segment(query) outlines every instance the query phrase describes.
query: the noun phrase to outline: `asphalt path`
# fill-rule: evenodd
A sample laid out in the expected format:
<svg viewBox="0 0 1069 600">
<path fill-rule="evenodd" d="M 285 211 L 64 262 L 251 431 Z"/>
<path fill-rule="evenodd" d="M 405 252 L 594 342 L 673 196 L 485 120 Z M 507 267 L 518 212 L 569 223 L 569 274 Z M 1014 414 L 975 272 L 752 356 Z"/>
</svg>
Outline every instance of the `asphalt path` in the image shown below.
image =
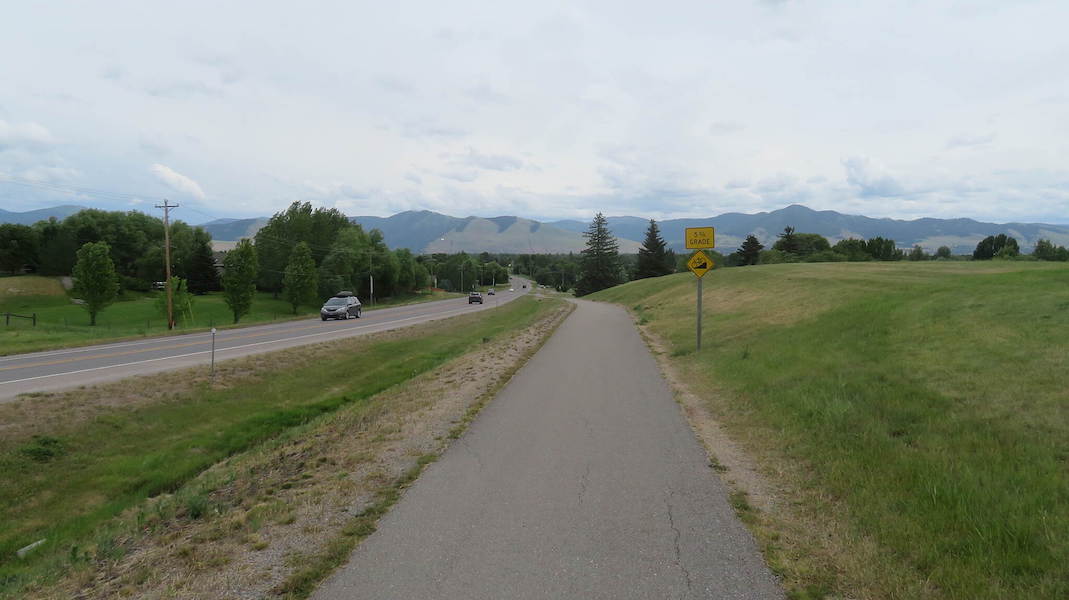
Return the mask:
<svg viewBox="0 0 1069 600">
<path fill-rule="evenodd" d="M 11 400 L 19 394 L 53 391 L 210 363 L 211 357 L 211 333 L 196 333 L 0 357 L 0 402 Z M 484 296 L 484 304 L 469 304 L 466 297 L 365 311 L 360 319 L 322 321 L 318 318 L 231 329 L 218 330 L 215 341 L 215 357 L 217 361 L 298 346 L 379 332 L 493 308 L 517 298 L 531 289 L 522 287 L 527 281 L 514 278 L 515 292 L 500 291 L 494 296 Z"/>
<path fill-rule="evenodd" d="M 574 598 L 591 599 L 658 598 L 780 599 L 784 596 L 749 535 L 728 504 L 727 495 L 628 315 L 620 307 L 579 301 L 579 307 L 439 461 L 431 465 L 340 569 L 313 596 L 318 600 L 446 598 L 481 599 Z"/>
</svg>

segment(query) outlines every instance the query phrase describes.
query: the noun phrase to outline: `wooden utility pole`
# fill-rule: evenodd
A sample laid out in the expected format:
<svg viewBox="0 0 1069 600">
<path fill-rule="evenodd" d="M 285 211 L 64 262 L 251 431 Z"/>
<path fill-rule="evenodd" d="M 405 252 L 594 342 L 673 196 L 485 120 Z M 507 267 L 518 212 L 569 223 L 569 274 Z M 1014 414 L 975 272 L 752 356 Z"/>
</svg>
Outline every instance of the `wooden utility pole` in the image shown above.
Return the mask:
<svg viewBox="0 0 1069 600">
<path fill-rule="evenodd" d="M 156 208 L 160 208 L 164 210 L 164 222 L 165 244 L 164 251 L 165 254 L 166 298 L 168 330 L 173 330 L 175 323 L 173 312 L 173 298 L 171 264 L 171 250 L 169 238 L 169 210 L 172 208 L 177 208 L 179 204 L 170 205 L 166 198 L 163 205 L 156 205 Z"/>
</svg>

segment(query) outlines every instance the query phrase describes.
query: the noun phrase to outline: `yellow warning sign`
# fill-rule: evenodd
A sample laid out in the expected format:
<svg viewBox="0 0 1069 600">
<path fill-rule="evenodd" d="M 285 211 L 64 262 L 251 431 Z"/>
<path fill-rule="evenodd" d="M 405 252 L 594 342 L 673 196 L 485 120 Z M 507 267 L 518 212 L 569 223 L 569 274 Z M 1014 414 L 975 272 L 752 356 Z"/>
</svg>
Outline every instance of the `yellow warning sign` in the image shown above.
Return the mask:
<svg viewBox="0 0 1069 600">
<path fill-rule="evenodd" d="M 690 249 L 712 249 L 715 245 L 715 234 L 714 227 L 696 227 L 692 228 L 685 228 L 685 248 Z"/>
<path fill-rule="evenodd" d="M 714 264 L 712 260 L 703 252 L 699 250 L 687 261 L 687 267 L 694 273 L 696 277 L 701 278 L 710 270 L 713 268 Z"/>
</svg>

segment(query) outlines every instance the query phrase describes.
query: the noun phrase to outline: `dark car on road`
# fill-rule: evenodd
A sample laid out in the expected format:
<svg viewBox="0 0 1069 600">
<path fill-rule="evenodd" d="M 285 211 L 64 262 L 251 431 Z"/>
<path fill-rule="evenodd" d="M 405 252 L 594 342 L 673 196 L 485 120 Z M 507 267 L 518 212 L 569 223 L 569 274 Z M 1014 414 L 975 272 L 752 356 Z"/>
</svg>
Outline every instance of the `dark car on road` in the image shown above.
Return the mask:
<svg viewBox="0 0 1069 600">
<path fill-rule="evenodd" d="M 350 292 L 341 292 L 328 299 L 321 309 L 321 318 L 324 322 L 329 319 L 348 319 L 351 317 L 360 318 L 362 313 L 362 307 L 358 298 Z"/>
<path fill-rule="evenodd" d="M 474 291 L 469 294 L 468 300 L 469 304 L 477 303 L 483 304 L 483 298 L 480 292 Z"/>
</svg>

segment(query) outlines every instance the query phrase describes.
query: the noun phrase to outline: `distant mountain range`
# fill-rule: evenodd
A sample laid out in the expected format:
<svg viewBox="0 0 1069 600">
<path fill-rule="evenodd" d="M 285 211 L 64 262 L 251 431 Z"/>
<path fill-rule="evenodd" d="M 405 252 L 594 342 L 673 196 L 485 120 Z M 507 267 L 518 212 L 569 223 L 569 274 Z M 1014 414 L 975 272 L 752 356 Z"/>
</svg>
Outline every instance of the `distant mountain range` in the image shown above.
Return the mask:
<svg viewBox="0 0 1069 600">
<path fill-rule="evenodd" d="M 970 253 L 985 236 L 1003 233 L 1015 237 L 1026 252 L 1040 239 L 1049 239 L 1059 245 L 1069 245 L 1069 226 L 1063 225 L 1017 223 L 1000 224 L 980 222 L 972 219 L 945 219 L 925 218 L 913 220 L 880 219 L 829 211 L 816 211 L 800 205 L 792 205 L 775 211 L 752 214 L 727 213 L 714 217 L 657 221 L 663 238 L 676 251 L 684 251 L 684 230 L 688 227 L 712 226 L 716 228 L 716 248 L 724 253 L 734 251 L 751 232 L 768 246 L 785 227 L 792 226 L 799 232 L 822 234 L 833 243 L 844 238 L 869 238 L 877 236 L 894 239 L 899 247 L 907 248 L 919 244 L 930 252 L 945 244 L 956 253 Z M 562 253 L 580 251 L 586 245 L 582 234 L 590 226 L 587 221 L 565 220 L 542 223 L 517 217 L 460 218 L 429 211 L 407 211 L 388 217 L 350 217 L 366 229 L 379 228 L 390 247 L 408 247 L 416 252 L 469 252 Z M 610 229 L 619 240 L 622 253 L 637 252 L 649 224 L 648 219 L 631 216 L 607 217 Z M 257 220 L 234 221 L 229 227 L 252 227 Z M 214 239 L 225 239 L 209 227 Z"/>
<path fill-rule="evenodd" d="M 664 240 L 677 251 L 683 248 L 684 231 L 686 227 L 712 226 L 716 228 L 717 250 L 732 251 L 738 247 L 748 234 L 754 234 L 766 245 L 775 241 L 776 235 L 789 225 L 799 232 L 821 234 L 833 242 L 847 238 L 869 238 L 879 236 L 895 240 L 898 247 L 906 248 L 919 244 L 930 252 L 945 244 L 956 253 L 971 253 L 979 241 L 987 236 L 1003 233 L 1015 237 L 1026 252 L 1040 239 L 1049 239 L 1059 245 L 1069 245 L 1069 225 L 1013 223 L 1001 224 L 980 222 L 970 219 L 947 219 L 925 218 L 913 220 L 880 219 L 829 211 L 816 211 L 801 205 L 791 205 L 775 211 L 752 214 L 726 213 L 715 217 L 657 221 Z M 609 226 L 617 237 L 644 240 L 648 220 L 635 217 L 607 217 Z M 574 232 L 584 232 L 590 224 L 578 221 L 556 221 L 547 224 Z"/>
<path fill-rule="evenodd" d="M 54 207 L 34 210 L 23 212 L 14 212 L 0 209 L 0 224 L 8 223 L 28 225 L 54 217 L 59 221 L 86 208 L 81 206 L 66 205 Z"/>
<path fill-rule="evenodd" d="M 405 247 L 417 252 L 430 253 L 440 252 L 451 253 L 463 251 L 471 253 L 483 252 L 500 253 L 558 253 L 577 252 L 585 248 L 585 239 L 579 234 L 547 224 L 514 216 L 487 218 L 470 217 L 459 218 L 428 211 L 406 211 L 386 218 L 363 216 L 350 218 L 367 230 L 376 228 L 383 232 L 385 242 L 391 247 Z M 620 239 L 621 252 L 636 253 L 641 244 L 632 240 Z"/>
<path fill-rule="evenodd" d="M 943 245 L 949 246 L 955 253 L 970 253 L 983 237 L 1003 233 L 1015 237 L 1026 252 L 1040 239 L 1050 239 L 1056 244 L 1069 246 L 1069 225 L 1020 223 L 995 224 L 966 219 L 943 219 L 925 218 L 913 220 L 879 219 L 830 211 L 816 211 L 800 205 L 792 205 L 775 211 L 752 214 L 727 213 L 714 217 L 658 221 L 662 236 L 672 248 L 682 252 L 685 227 L 712 226 L 716 228 L 717 251 L 730 252 L 739 246 L 748 234 L 754 233 L 764 244 L 770 244 L 785 227 L 792 226 L 799 232 L 821 234 L 833 242 L 849 237 L 868 238 L 879 236 L 894 239 L 899 247 L 906 248 L 919 244 L 930 252 Z M 444 252 L 557 253 L 578 252 L 586 245 L 581 233 L 589 227 L 589 222 L 572 220 L 541 222 L 513 216 L 487 218 L 450 216 L 430 211 L 407 211 L 388 217 L 357 216 L 349 218 L 367 229 L 378 228 L 391 248 L 405 247 L 419 253 Z M 219 219 L 201 225 L 218 241 L 233 241 L 254 235 L 267 221 L 266 217 L 246 219 Z M 637 253 L 649 223 L 644 217 L 608 217 L 609 227 L 619 240 L 622 253 Z M 61 219 L 83 208 L 74 205 L 20 213 L 0 210 L 0 223 L 9 222 L 29 224 L 53 216 Z"/>
<path fill-rule="evenodd" d="M 268 222 L 267 216 L 262 218 L 242 219 L 224 218 L 210 221 L 201 225 L 211 235 L 213 240 L 224 241 L 235 241 L 245 238 L 252 238 L 258 230 Z"/>
</svg>

